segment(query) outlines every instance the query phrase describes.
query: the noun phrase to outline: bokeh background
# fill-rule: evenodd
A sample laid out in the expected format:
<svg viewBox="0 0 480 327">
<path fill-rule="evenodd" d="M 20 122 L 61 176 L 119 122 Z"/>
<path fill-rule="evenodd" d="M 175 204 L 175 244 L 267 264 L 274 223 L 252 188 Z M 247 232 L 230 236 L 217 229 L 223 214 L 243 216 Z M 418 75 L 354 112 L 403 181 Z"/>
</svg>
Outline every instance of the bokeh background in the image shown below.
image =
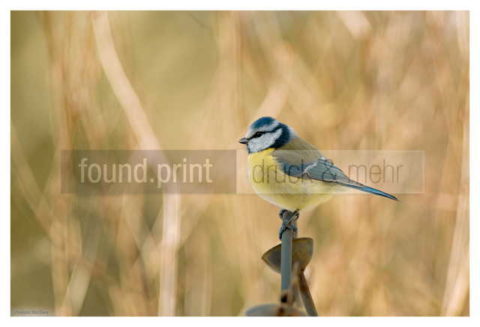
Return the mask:
<svg viewBox="0 0 480 327">
<path fill-rule="evenodd" d="M 469 315 L 469 223 L 468 206 L 469 12 L 436 12 L 11 12 L 11 121 L 12 127 L 11 308 L 14 315 L 21 310 L 44 310 L 52 315 L 240 315 L 251 305 L 278 301 L 279 277 L 260 260 L 262 253 L 277 243 L 277 209 L 254 195 L 151 194 L 96 196 L 60 194 L 60 151 L 66 149 L 241 149 L 237 141 L 251 121 L 263 115 L 274 116 L 294 127 L 305 138 L 322 149 L 420 150 L 425 152 L 425 193 L 400 195 L 398 204 L 368 195 L 341 195 L 301 217 L 299 224 L 300 235 L 315 238 L 315 254 L 306 274 L 320 315 Z"/>
</svg>

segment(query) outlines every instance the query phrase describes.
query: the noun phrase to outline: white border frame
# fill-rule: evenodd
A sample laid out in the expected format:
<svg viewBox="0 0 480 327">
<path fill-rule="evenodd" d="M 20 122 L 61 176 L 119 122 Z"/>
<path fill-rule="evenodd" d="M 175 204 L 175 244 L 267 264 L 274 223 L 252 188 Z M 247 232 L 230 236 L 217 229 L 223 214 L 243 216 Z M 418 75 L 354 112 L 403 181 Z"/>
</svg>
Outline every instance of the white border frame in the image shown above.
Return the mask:
<svg viewBox="0 0 480 327">
<path fill-rule="evenodd" d="M 73 326 L 81 326 L 87 323 L 100 323 L 101 318 L 10 317 L 10 109 L 10 10 L 156 10 L 347 10 L 470 10 L 470 18 L 470 163 L 470 274 L 471 278 L 470 293 L 470 317 L 420 317 L 384 318 L 380 317 L 370 318 L 335 318 L 331 317 L 311 318 L 303 318 L 294 322 L 287 318 L 199 318 L 177 317 L 148 318 L 112 317 L 110 323 L 122 325 L 130 325 L 135 322 L 154 326 L 165 325 L 174 325 L 207 324 L 211 326 L 242 326 L 246 323 L 272 323 L 283 325 L 294 323 L 341 325 L 345 324 L 370 327 L 401 326 L 408 324 L 433 324 L 437 327 L 455 324 L 480 326 L 479 295 L 480 259 L 479 238 L 480 226 L 478 222 L 479 213 L 480 157 L 480 127 L 478 94 L 480 73 L 478 62 L 480 55 L 479 49 L 480 13 L 478 1 L 434 1 L 404 0 L 396 2 L 373 0 L 339 0 L 320 3 L 306 0 L 285 1 L 281 0 L 243 0 L 234 2 L 205 0 L 201 1 L 186 1 L 180 0 L 158 3 L 146 0 L 126 1 L 100 1 L 85 0 L 66 3 L 62 1 L 7 1 L 0 3 L 0 40 L 2 44 L 0 55 L 1 70 L 0 81 L 0 99 L 2 106 L 0 121 L 0 144 L 2 157 L 0 161 L 0 207 L 2 211 L 0 226 L 0 257 L 2 261 L 0 267 L 0 315 L 3 326 L 8 325 L 63 326 L 67 324 Z"/>
</svg>

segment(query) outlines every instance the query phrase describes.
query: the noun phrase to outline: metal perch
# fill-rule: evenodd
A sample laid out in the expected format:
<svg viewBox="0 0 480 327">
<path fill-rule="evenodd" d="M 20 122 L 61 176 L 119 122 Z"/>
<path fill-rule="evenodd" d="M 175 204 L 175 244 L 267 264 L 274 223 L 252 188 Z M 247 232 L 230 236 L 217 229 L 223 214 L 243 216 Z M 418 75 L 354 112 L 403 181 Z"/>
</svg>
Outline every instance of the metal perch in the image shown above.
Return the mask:
<svg viewBox="0 0 480 327">
<path fill-rule="evenodd" d="M 280 214 L 282 221 L 282 226 L 279 232 L 281 243 L 267 251 L 261 258 L 271 268 L 275 271 L 281 273 L 281 291 L 280 304 L 266 304 L 253 307 L 245 312 L 249 316 L 307 315 L 301 311 L 297 310 L 293 307 L 295 290 L 298 290 L 302 299 L 306 312 L 311 316 L 318 316 L 304 273 L 304 271 L 311 259 L 313 254 L 313 239 L 309 238 L 296 238 L 297 231 L 296 222 L 299 213 L 282 210 Z M 295 274 L 292 279 L 292 270 Z"/>
<path fill-rule="evenodd" d="M 298 219 L 298 212 L 291 212 L 283 209 L 280 213 L 280 217 L 282 220 L 282 225 L 279 234 L 281 241 L 281 288 L 282 292 L 288 290 L 291 284 L 292 260 L 292 242 L 297 230 L 296 223 L 296 219 Z"/>
</svg>

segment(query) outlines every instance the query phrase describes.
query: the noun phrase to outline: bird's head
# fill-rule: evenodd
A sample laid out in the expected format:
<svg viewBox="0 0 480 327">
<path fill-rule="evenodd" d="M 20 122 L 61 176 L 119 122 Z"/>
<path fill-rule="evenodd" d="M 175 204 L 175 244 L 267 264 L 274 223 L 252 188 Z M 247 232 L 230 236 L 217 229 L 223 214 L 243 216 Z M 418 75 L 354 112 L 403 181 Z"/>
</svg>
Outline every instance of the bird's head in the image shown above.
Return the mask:
<svg viewBox="0 0 480 327">
<path fill-rule="evenodd" d="M 293 130 L 289 127 L 273 118 L 269 117 L 262 117 L 253 122 L 250 126 L 245 136 L 239 140 L 239 142 L 246 145 L 249 153 L 255 153 L 270 148 L 280 148 L 291 140 L 294 134 Z"/>
</svg>

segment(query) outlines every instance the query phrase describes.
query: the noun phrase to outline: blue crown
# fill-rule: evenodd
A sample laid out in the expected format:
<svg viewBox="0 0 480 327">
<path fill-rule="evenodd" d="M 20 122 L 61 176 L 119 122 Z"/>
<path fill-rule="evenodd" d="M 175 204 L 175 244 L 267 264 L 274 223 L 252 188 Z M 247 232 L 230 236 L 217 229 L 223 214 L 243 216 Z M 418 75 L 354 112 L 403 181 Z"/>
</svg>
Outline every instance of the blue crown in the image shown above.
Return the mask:
<svg viewBox="0 0 480 327">
<path fill-rule="evenodd" d="M 271 124 L 275 121 L 275 119 L 271 117 L 262 117 L 253 122 L 251 126 L 253 129 L 257 129 Z"/>
</svg>

